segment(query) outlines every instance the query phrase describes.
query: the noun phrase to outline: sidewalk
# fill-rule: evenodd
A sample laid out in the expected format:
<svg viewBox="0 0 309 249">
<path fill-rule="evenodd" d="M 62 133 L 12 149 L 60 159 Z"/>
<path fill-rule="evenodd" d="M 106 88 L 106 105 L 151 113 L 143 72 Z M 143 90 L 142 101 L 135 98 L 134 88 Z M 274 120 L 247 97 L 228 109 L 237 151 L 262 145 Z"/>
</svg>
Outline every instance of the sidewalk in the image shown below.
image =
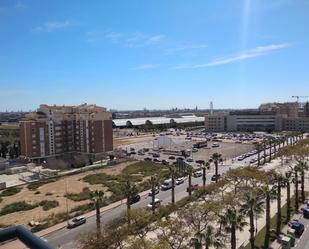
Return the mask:
<svg viewBox="0 0 309 249">
<path fill-rule="evenodd" d="M 67 220 L 63 222 L 55 225 L 43 230 L 36 233 L 35 234 L 36 236 L 41 237 L 41 238 L 66 227 L 67 225 Z M 0 249 L 26 249 L 27 247 L 22 243 L 18 240 L 13 241 L 0 246 Z M 100 213 L 103 214 L 108 211 L 115 208 L 119 207 L 121 205 L 126 203 L 126 198 L 122 200 L 118 201 L 111 204 L 100 209 Z M 96 215 L 96 211 L 94 210 L 83 215 L 87 218 L 88 218 Z M 142 197 L 147 196 L 150 190 L 146 190 L 146 191 L 140 193 L 140 196 Z"/>
</svg>

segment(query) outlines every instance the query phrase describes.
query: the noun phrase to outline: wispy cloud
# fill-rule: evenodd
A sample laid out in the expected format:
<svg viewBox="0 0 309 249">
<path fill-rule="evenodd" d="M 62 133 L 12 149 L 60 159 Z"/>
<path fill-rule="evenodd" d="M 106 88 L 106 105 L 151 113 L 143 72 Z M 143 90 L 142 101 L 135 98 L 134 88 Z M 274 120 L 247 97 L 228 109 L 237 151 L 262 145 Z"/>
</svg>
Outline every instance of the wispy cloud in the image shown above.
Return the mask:
<svg viewBox="0 0 309 249">
<path fill-rule="evenodd" d="M 168 50 L 172 52 L 176 51 L 191 50 L 195 50 L 204 49 L 208 47 L 208 45 L 206 44 L 184 44 L 186 45 L 182 45 L 175 48 L 174 48 Z"/>
<path fill-rule="evenodd" d="M 148 38 L 149 39 L 145 41 L 150 44 L 155 44 L 159 43 L 163 41 L 165 37 L 164 35 L 154 35 L 156 36 L 152 36 Z"/>
<path fill-rule="evenodd" d="M 24 4 L 20 1 L 18 1 L 15 5 L 14 7 L 17 9 L 21 10 L 26 8 L 26 5 Z"/>
<path fill-rule="evenodd" d="M 53 31 L 65 29 L 72 26 L 76 25 L 76 22 L 70 21 L 71 20 L 67 20 L 63 21 L 50 21 L 43 24 L 32 29 L 32 31 L 37 32 L 51 32 Z"/>
<path fill-rule="evenodd" d="M 113 42 L 118 42 L 120 39 L 121 38 L 123 37 L 123 34 L 118 32 L 107 32 L 104 34 L 104 38 L 111 40 Z"/>
<path fill-rule="evenodd" d="M 253 49 L 247 50 L 235 55 L 225 57 L 217 58 L 207 63 L 201 64 L 184 64 L 173 67 L 176 69 L 188 69 L 201 68 L 214 66 L 226 64 L 247 59 L 266 55 L 272 52 L 286 48 L 290 47 L 293 45 L 291 44 L 286 43 L 284 44 L 273 44 L 264 46 L 260 46 Z"/>
<path fill-rule="evenodd" d="M 150 64 L 144 64 L 142 65 L 141 65 L 131 68 L 131 70 L 144 70 L 153 69 L 158 67 L 158 65 Z"/>
</svg>

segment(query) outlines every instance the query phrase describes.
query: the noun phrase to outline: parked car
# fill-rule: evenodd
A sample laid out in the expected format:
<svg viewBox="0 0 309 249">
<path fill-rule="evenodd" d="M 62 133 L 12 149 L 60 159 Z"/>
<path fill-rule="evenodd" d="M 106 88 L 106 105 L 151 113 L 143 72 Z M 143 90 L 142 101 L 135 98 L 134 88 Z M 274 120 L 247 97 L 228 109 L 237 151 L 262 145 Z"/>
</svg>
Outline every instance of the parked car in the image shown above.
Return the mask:
<svg viewBox="0 0 309 249">
<path fill-rule="evenodd" d="M 190 157 L 185 160 L 188 162 L 193 162 L 194 160 Z"/>
<path fill-rule="evenodd" d="M 177 178 L 175 182 L 177 184 L 175 185 L 179 185 L 183 183 L 184 183 L 184 178 L 182 177 L 178 178 Z"/>
<path fill-rule="evenodd" d="M 192 148 L 192 152 L 198 152 L 198 149 L 196 148 Z"/>
<path fill-rule="evenodd" d="M 175 157 L 174 156 L 170 156 L 169 158 L 168 156 L 168 159 L 173 160 L 175 160 Z"/>
<path fill-rule="evenodd" d="M 162 201 L 162 200 L 155 198 L 154 203 L 150 202 L 152 203 L 149 203 L 147 206 L 148 209 L 152 209 L 153 205 L 154 204 L 155 209 L 156 208 L 160 206 Z"/>
<path fill-rule="evenodd" d="M 155 158 L 154 157 L 153 162 L 155 162 L 160 163 L 161 161 L 159 159 Z"/>
<path fill-rule="evenodd" d="M 159 188 L 157 188 L 159 187 L 155 188 L 154 195 L 157 195 L 159 192 Z M 150 191 L 148 195 L 148 196 L 152 196 L 152 191 Z"/>
<path fill-rule="evenodd" d="M 172 188 L 172 179 L 170 178 L 165 180 L 164 181 L 161 186 L 162 191 L 163 190 L 167 190 L 171 188 Z"/>
<path fill-rule="evenodd" d="M 163 165 L 169 165 L 169 162 L 164 159 L 161 161 Z"/>
<path fill-rule="evenodd" d="M 221 176 L 219 173 L 218 175 L 214 175 L 211 177 L 211 181 L 214 181 L 219 180 L 219 179 Z"/>
<path fill-rule="evenodd" d="M 153 156 L 155 158 L 159 158 L 160 156 L 160 154 L 156 153 L 154 153 Z"/>
<path fill-rule="evenodd" d="M 191 188 L 191 190 L 192 191 L 197 190 L 199 186 L 198 184 L 194 184 L 190 186 L 190 188 L 188 187 L 187 186 L 187 191 L 188 193 Z"/>
<path fill-rule="evenodd" d="M 86 221 L 86 220 L 85 216 L 78 216 L 80 217 L 76 217 L 69 221 L 67 227 L 67 228 L 71 229 L 69 228 L 73 228 L 81 225 L 87 222 Z"/>
<path fill-rule="evenodd" d="M 140 201 L 141 198 L 140 195 L 136 195 L 130 199 L 129 202 L 131 205 L 139 201 Z"/>
<path fill-rule="evenodd" d="M 218 143 L 213 143 L 212 146 L 212 148 L 216 148 L 220 146 Z"/>
<path fill-rule="evenodd" d="M 152 161 L 152 159 L 148 157 L 144 158 L 145 161 Z"/>
<path fill-rule="evenodd" d="M 288 224 L 291 228 L 295 230 L 295 236 L 300 237 L 304 231 L 304 225 L 297 220 L 292 220 L 294 221 L 290 221 Z"/>
<path fill-rule="evenodd" d="M 197 171 L 193 173 L 194 178 L 195 177 L 199 177 L 203 175 L 201 171 Z"/>
</svg>

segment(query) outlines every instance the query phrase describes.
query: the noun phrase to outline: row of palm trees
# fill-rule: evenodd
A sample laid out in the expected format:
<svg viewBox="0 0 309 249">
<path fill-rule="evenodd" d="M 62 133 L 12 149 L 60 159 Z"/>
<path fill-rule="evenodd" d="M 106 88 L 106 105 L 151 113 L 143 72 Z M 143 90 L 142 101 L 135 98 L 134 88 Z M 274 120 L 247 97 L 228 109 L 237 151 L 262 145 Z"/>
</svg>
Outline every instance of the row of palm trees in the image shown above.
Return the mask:
<svg viewBox="0 0 309 249">
<path fill-rule="evenodd" d="M 277 137 L 269 137 L 264 139 L 263 141 L 256 144 L 257 155 L 258 165 L 261 165 L 261 156 L 263 159 L 263 164 L 265 164 L 267 159 L 267 149 L 269 149 L 269 162 L 273 159 L 272 156 L 275 156 L 278 151 L 283 147 L 290 145 L 294 145 L 303 138 L 303 133 L 299 132 L 290 132 L 283 136 Z M 263 154 L 263 156 L 260 155 Z"/>
</svg>

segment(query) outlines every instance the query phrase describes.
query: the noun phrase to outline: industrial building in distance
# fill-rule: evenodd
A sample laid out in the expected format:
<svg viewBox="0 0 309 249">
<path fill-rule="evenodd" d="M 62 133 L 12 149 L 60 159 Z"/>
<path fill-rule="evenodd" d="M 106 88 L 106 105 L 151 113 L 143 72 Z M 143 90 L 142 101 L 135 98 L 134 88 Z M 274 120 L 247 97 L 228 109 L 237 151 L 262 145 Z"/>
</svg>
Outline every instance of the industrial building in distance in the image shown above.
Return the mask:
<svg viewBox="0 0 309 249">
<path fill-rule="evenodd" d="M 94 105 L 83 104 L 78 106 L 56 106 L 40 105 L 36 112 L 28 113 L 24 119 L 20 121 L 20 134 L 21 154 L 26 157 L 32 159 L 40 159 L 62 155 L 66 153 L 83 153 L 93 155 L 106 152 L 113 150 L 113 139 L 112 116 L 105 108 Z"/>
<path fill-rule="evenodd" d="M 292 102 L 290 103 L 269 103 L 261 105 L 258 110 L 245 110 L 226 112 L 215 112 L 205 116 L 205 125 L 206 131 L 213 132 L 246 131 L 298 131 L 309 132 L 309 104 L 308 102 L 301 107 L 298 102 Z"/>
</svg>

